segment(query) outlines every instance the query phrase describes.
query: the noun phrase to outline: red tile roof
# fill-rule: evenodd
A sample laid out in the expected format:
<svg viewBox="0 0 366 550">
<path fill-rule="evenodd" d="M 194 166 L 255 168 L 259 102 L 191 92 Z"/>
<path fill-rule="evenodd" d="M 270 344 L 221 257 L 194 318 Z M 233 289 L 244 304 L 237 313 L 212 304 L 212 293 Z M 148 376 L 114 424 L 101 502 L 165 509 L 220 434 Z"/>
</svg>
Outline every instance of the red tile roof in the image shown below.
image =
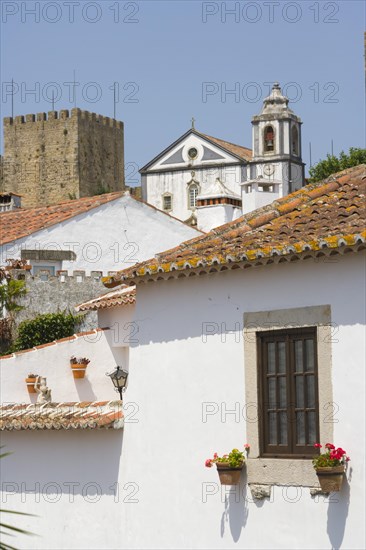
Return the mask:
<svg viewBox="0 0 366 550">
<path fill-rule="evenodd" d="M 102 309 L 123 305 L 127 305 L 134 304 L 136 300 L 136 288 L 129 286 L 123 286 L 123 288 L 109 292 L 96 298 L 84 303 L 74 307 L 78 311 L 86 311 Z"/>
<path fill-rule="evenodd" d="M 44 430 L 53 429 L 57 430 L 62 429 L 94 429 L 107 428 L 119 429 L 123 428 L 123 422 L 122 401 L 103 401 L 101 402 L 84 402 L 50 403 L 42 405 L 36 404 L 17 404 L 17 403 L 0 406 L 0 430 Z"/>
<path fill-rule="evenodd" d="M 188 275 L 193 270 L 217 271 L 242 264 L 253 265 L 257 263 L 269 263 L 283 259 L 295 256 L 303 258 L 314 252 L 324 249 L 335 252 L 343 247 L 365 244 L 366 236 L 365 225 L 366 165 L 359 165 L 329 177 L 325 181 L 315 184 L 310 184 L 291 194 L 222 226 L 214 229 L 207 234 L 182 243 L 177 247 L 156 255 L 154 259 L 148 260 L 103 279 L 104 284 L 109 287 L 126 282 L 135 282 L 142 279 L 154 280 L 164 278 L 163 274 L 177 271 Z"/>
<path fill-rule="evenodd" d="M 1 229 L 0 240 L 0 245 L 5 244 L 61 222 L 119 198 L 123 196 L 123 192 L 114 192 L 95 196 L 72 200 L 54 205 L 20 209 L 0 213 L 0 225 Z"/>
<path fill-rule="evenodd" d="M 205 134 L 201 134 L 212 142 L 227 150 L 228 151 L 233 153 L 238 156 L 247 161 L 252 160 L 252 150 L 248 148 L 217 138 Z"/>
</svg>

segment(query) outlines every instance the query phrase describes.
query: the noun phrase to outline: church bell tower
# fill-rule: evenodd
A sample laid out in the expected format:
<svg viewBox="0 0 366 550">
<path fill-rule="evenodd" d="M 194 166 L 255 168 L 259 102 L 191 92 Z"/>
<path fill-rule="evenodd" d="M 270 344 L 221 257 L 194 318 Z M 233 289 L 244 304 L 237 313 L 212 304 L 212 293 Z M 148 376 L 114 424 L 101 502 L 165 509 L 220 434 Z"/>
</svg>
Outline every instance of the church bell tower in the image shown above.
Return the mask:
<svg viewBox="0 0 366 550">
<path fill-rule="evenodd" d="M 280 192 L 282 196 L 292 192 L 304 185 L 304 166 L 301 155 L 301 119 L 288 107 L 289 99 L 283 95 L 279 83 L 274 83 L 270 95 L 264 99 L 261 113 L 252 118 L 252 130 L 253 152 L 251 178 L 277 182 L 282 188 Z"/>
</svg>

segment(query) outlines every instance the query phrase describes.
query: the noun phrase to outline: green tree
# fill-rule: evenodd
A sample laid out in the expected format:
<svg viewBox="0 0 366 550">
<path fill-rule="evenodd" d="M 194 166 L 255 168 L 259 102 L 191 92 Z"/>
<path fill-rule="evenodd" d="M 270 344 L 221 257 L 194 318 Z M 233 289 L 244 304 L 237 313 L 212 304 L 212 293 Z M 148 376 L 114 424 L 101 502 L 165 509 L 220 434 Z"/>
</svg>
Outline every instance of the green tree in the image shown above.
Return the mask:
<svg viewBox="0 0 366 550">
<path fill-rule="evenodd" d="M 4 308 L 9 316 L 12 317 L 14 313 L 24 308 L 18 304 L 18 299 L 26 294 L 27 290 L 26 288 L 25 281 L 21 280 L 17 280 L 10 278 L 4 281 L 0 286 L 0 304 L 1 310 L 0 315 L 1 317 Z"/>
<path fill-rule="evenodd" d="M 356 148 L 350 148 L 348 155 L 343 150 L 338 157 L 328 154 L 326 159 L 320 161 L 309 169 L 310 179 L 311 182 L 316 182 L 327 178 L 332 174 L 360 164 L 366 163 L 366 149 Z"/>
<path fill-rule="evenodd" d="M 12 341 L 14 333 L 14 314 L 25 307 L 18 304 L 18 299 L 25 295 L 27 291 L 25 285 L 25 281 L 12 279 L 8 271 L 0 267 L 0 355 L 4 353 Z"/>
<path fill-rule="evenodd" d="M 18 351 L 31 348 L 35 346 L 40 345 L 73 335 L 81 319 L 81 315 L 74 315 L 71 313 L 59 312 L 39 315 L 33 319 L 23 321 L 19 324 L 18 331 L 18 335 L 14 345 L 10 351 Z"/>
</svg>

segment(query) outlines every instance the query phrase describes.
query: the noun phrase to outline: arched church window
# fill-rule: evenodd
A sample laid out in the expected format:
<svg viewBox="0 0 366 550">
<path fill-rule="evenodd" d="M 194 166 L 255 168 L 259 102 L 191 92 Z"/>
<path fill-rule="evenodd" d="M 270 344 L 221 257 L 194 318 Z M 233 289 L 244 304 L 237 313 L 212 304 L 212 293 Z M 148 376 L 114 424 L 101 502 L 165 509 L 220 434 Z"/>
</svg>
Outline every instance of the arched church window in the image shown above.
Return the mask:
<svg viewBox="0 0 366 550">
<path fill-rule="evenodd" d="M 298 131 L 296 126 L 293 126 L 291 132 L 292 152 L 292 154 L 297 155 L 299 154 L 299 142 Z"/>
<path fill-rule="evenodd" d="M 274 151 L 274 130 L 272 126 L 267 126 L 264 131 L 264 150 L 265 152 Z"/>
<path fill-rule="evenodd" d="M 199 186 L 195 183 L 191 183 L 188 189 L 188 206 L 191 210 L 192 209 L 196 208 L 197 197 L 199 193 Z"/>
</svg>

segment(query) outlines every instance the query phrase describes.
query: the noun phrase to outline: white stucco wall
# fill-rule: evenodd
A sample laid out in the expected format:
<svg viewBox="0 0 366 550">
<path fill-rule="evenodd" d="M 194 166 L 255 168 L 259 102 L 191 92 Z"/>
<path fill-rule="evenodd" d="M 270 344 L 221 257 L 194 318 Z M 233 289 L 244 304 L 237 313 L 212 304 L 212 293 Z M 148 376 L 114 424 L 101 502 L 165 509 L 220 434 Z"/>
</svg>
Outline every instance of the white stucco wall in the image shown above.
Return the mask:
<svg viewBox="0 0 366 550">
<path fill-rule="evenodd" d="M 233 206 L 229 204 L 220 204 L 216 205 L 201 206 L 197 208 L 197 228 L 205 232 L 209 231 L 213 228 L 217 227 L 240 217 L 242 213 L 240 208 Z"/>
<path fill-rule="evenodd" d="M 43 348 L 25 352 L 5 359 L 0 359 L 0 376 L 1 384 L 0 395 L 1 403 L 19 402 L 20 403 L 35 402 L 37 394 L 29 395 L 24 379 L 31 373 L 46 377 L 48 386 L 52 389 L 52 398 L 53 402 L 72 401 L 87 401 L 102 400 L 102 394 L 105 400 L 118 398 L 118 394 L 113 391 L 112 383 L 105 373 L 113 371 L 119 361 L 123 361 L 125 352 L 122 348 L 113 348 L 114 337 L 113 330 L 103 330 L 81 336 L 69 341 L 63 341 Z M 70 365 L 70 356 L 87 357 L 91 360 L 84 379 L 74 380 Z"/>
<path fill-rule="evenodd" d="M 364 399 L 365 376 L 364 359 L 364 265 L 361 254 L 275 265 L 138 286 L 134 319 L 138 326 L 138 342 L 130 347 L 129 384 L 125 397 L 136 412 L 125 425 L 123 433 L 81 432 L 5 433 L 2 442 L 15 453 L 12 458 L 3 460 L 3 483 L 17 482 L 13 495 L 7 494 L 7 507 L 37 513 L 39 518 L 21 518 L 16 522 L 42 534 L 41 538 L 18 538 L 19 548 L 104 548 L 153 549 L 157 548 L 212 549 L 326 549 L 330 548 L 361 549 L 366 546 L 361 526 L 364 518 L 364 444 L 365 422 Z M 344 447 L 352 458 L 341 494 L 311 499 L 308 488 L 276 486 L 270 500 L 253 502 L 244 475 L 239 490 L 232 488 L 221 489 L 215 468 L 204 469 L 204 460 L 215 452 L 223 453 L 246 443 L 244 342 L 242 334 L 244 313 L 322 305 L 331 306 L 333 399 L 332 415 L 335 444 Z M 99 400 L 114 392 L 101 384 L 106 367 L 98 368 L 100 379 L 92 381 L 92 389 Z M 36 481 L 44 487 L 53 480 L 59 485 L 37 501 Z M 7 401 L 22 398 L 14 384 L 6 393 Z M 72 503 L 66 481 L 79 482 Z M 213 335 L 205 336 L 204 323 L 211 323 Z M 29 492 L 21 491 L 21 481 L 26 481 Z M 116 308 L 110 317 L 109 325 L 116 321 Z M 121 324 L 125 322 L 123 308 L 119 308 Z M 11 377 L 24 377 L 14 369 Z M 83 490 L 90 481 L 99 484 Z M 117 482 L 120 490 L 118 498 L 115 493 Z M 103 324 L 109 316 L 103 312 Z"/>
<path fill-rule="evenodd" d="M 271 181 L 267 180 L 257 180 L 252 183 L 242 185 L 242 210 L 244 215 L 256 209 L 271 203 L 284 195 L 282 193 L 283 188 L 283 184 L 276 184 L 272 183 L 272 191 L 267 191 L 263 190 L 263 185 L 271 185 Z"/>
<path fill-rule="evenodd" d="M 240 184 L 242 180 L 241 165 L 230 165 L 228 166 L 213 166 L 205 168 L 195 168 L 194 166 L 181 170 L 169 171 L 147 174 L 146 177 L 147 201 L 156 207 L 162 209 L 163 207 L 163 193 L 171 193 L 173 197 L 173 209 L 168 213 L 182 220 L 186 220 L 191 216 L 192 212 L 188 205 L 188 184 L 192 179 L 191 171 L 195 172 L 194 179 L 199 185 L 200 190 L 199 194 L 204 195 L 206 191 L 218 178 L 231 190 L 240 196 Z"/>
<path fill-rule="evenodd" d="M 85 270 L 87 274 L 91 271 L 103 271 L 104 275 L 109 271 L 119 270 L 151 257 L 158 252 L 175 246 L 181 242 L 200 235 L 196 230 L 145 204 L 126 195 L 121 198 L 115 200 L 58 224 L 2 246 L 0 250 L 1 264 L 5 264 L 6 258 L 19 258 L 21 249 L 46 249 L 73 250 L 78 257 L 74 262 L 63 261 L 61 268 L 58 261 L 56 269 L 66 269 L 71 275 L 73 270 Z M 44 266 L 50 262 L 36 262 Z"/>
</svg>

